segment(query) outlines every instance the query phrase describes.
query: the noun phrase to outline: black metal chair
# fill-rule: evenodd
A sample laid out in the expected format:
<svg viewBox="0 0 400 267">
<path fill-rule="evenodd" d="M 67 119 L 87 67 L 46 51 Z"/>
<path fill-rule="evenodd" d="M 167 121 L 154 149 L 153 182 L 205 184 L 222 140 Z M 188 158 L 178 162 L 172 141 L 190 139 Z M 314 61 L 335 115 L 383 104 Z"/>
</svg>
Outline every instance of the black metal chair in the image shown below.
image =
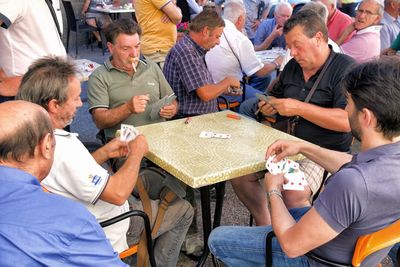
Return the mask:
<svg viewBox="0 0 400 267">
<path fill-rule="evenodd" d="M 62 0 L 67 19 L 67 41 L 66 50 L 68 54 L 69 48 L 69 41 L 70 33 L 71 31 L 75 32 L 76 36 L 75 42 L 76 52 L 76 57 L 78 54 L 78 37 L 80 33 L 88 33 L 90 37 L 90 41 L 91 49 L 93 52 L 93 47 L 92 43 L 93 39 L 93 35 L 92 33 L 93 31 L 97 31 L 101 30 L 97 28 L 86 24 L 86 22 L 76 18 L 75 15 L 71 1 L 67 0 Z"/>
</svg>

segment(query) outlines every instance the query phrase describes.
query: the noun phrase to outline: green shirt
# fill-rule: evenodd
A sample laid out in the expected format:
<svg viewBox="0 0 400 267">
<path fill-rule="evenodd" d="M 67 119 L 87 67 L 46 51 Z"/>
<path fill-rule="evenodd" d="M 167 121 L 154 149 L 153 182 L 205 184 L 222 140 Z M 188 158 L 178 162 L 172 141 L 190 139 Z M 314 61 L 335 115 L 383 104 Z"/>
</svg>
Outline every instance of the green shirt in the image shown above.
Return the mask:
<svg viewBox="0 0 400 267">
<path fill-rule="evenodd" d="M 400 49 L 400 34 L 398 34 L 398 35 L 394 42 L 392 43 L 391 48 L 397 51 L 399 51 Z"/>
<path fill-rule="evenodd" d="M 88 95 L 89 111 L 96 108 L 104 108 L 113 109 L 131 100 L 132 96 L 149 94 L 150 100 L 144 112 L 130 115 L 129 117 L 110 128 L 105 129 L 105 133 L 106 137 L 114 137 L 116 130 L 120 129 L 121 123 L 136 126 L 144 125 L 159 122 L 165 121 L 165 119 L 160 117 L 155 120 L 150 120 L 150 112 L 153 104 L 165 96 L 174 93 L 166 80 L 159 66 L 150 60 L 145 60 L 141 59 L 137 67 L 137 72 L 132 76 L 125 72 L 117 69 L 111 64 L 111 57 L 103 65 L 99 67 L 90 75 L 88 83 Z"/>
</svg>

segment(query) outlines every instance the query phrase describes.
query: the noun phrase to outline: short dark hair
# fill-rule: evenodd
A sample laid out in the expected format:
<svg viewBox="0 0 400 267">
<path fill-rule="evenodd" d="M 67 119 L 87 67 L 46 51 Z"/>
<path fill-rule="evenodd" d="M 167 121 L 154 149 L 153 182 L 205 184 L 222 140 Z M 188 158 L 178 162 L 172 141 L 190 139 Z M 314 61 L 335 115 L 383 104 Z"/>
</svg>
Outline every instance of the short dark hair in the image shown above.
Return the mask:
<svg viewBox="0 0 400 267">
<path fill-rule="evenodd" d="M 307 37 L 311 38 L 315 36 L 317 32 L 321 32 L 323 35 L 325 41 L 328 42 L 328 30 L 326 24 L 317 13 L 309 9 L 307 10 L 301 10 L 292 16 L 285 22 L 283 30 L 284 34 L 288 34 L 295 26 L 300 25 L 302 28 L 303 32 Z"/>
<path fill-rule="evenodd" d="M 23 157 L 27 155 L 33 159 L 35 150 L 46 134 L 53 134 L 53 129 L 49 117 L 43 109 L 35 109 L 28 112 L 35 112 L 25 120 L 17 120 L 13 126 L 11 131 L 3 131 L 0 135 L 0 161 L 7 161 L 11 159 L 17 162 L 22 162 Z"/>
<path fill-rule="evenodd" d="M 195 17 L 189 25 L 189 30 L 195 32 L 201 32 L 206 26 L 212 30 L 213 30 L 219 27 L 225 27 L 225 24 L 223 19 L 218 12 L 214 9 L 208 9 L 204 10 Z"/>
<path fill-rule="evenodd" d="M 69 85 L 69 79 L 75 76 L 77 72 L 75 65 L 69 60 L 59 57 L 53 57 L 49 56 L 36 60 L 29 68 L 23 77 L 16 98 L 17 99 L 23 100 L 35 103 L 41 106 L 47 110 L 49 101 L 53 99 L 57 100 L 61 104 L 67 100 Z"/>
<path fill-rule="evenodd" d="M 109 42 L 115 45 L 115 41 L 119 34 L 124 34 L 131 35 L 138 34 L 140 37 L 142 33 L 140 26 L 134 21 L 130 19 L 122 19 L 112 22 L 104 29 L 107 42 Z"/>
<path fill-rule="evenodd" d="M 357 65 L 348 72 L 343 81 L 343 87 L 350 95 L 355 104 L 356 109 L 360 111 L 365 108 L 371 111 L 377 119 L 377 128 L 383 135 L 386 139 L 391 140 L 395 137 L 400 135 L 400 110 L 399 106 L 400 100 L 400 60 L 393 57 L 388 57 L 371 61 Z"/>
</svg>

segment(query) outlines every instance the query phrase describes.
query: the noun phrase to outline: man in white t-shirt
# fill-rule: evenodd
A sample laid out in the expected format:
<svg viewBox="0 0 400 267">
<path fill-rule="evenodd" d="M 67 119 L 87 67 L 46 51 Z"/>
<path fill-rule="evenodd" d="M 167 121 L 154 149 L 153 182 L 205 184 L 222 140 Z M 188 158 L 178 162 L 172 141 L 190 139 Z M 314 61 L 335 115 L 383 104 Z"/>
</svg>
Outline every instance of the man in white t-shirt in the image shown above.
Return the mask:
<svg viewBox="0 0 400 267">
<path fill-rule="evenodd" d="M 282 60 L 279 58 L 271 63 L 262 63 L 257 57 L 255 53 L 254 48 L 251 42 L 243 33 L 245 22 L 246 12 L 244 7 L 241 3 L 235 2 L 230 2 L 224 6 L 224 13 L 225 27 L 221 39 L 220 44 L 211 49 L 206 55 L 206 60 L 207 66 L 215 82 L 218 83 L 226 77 L 231 76 L 242 81 L 243 73 L 249 77 L 254 74 L 258 77 L 262 78 L 278 68 Z M 246 99 L 254 97 L 256 93 L 264 93 L 266 87 L 262 92 L 254 88 L 250 85 L 246 85 L 245 94 Z M 235 101 L 241 101 L 242 96 L 232 96 L 224 95 L 230 102 Z"/>
<path fill-rule="evenodd" d="M 55 23 L 45 0 L 20 0 L 16 1 L 8 0 L 0 0 L 0 95 L 5 96 L 15 96 L 20 82 L 21 77 L 27 70 L 29 65 L 35 60 L 41 57 L 49 55 L 53 55 L 65 57 L 66 55 L 65 49 L 58 33 Z"/>
<path fill-rule="evenodd" d="M 73 65 L 69 62 L 56 57 L 52 57 L 37 60 L 23 77 L 17 98 L 36 103 L 44 107 L 48 112 L 55 132 L 56 146 L 53 166 L 43 186 L 51 192 L 78 201 L 87 207 L 99 222 L 109 219 L 132 209 L 138 209 L 143 210 L 141 201 L 131 195 L 137 179 L 141 161 L 148 150 L 147 142 L 143 135 L 139 135 L 129 143 L 123 142 L 116 138 L 91 154 L 77 138 L 76 134 L 67 132 L 62 129 L 71 122 L 77 110 L 82 104 L 80 97 L 81 90 L 79 81 L 75 75 L 76 71 Z M 193 217 L 193 210 L 189 203 L 181 199 L 179 199 L 169 204 L 157 233 L 152 237 L 156 239 L 154 250 L 157 266 L 176 266 L 181 246 Z M 133 217 L 103 229 L 117 253 L 123 251 L 130 245 L 138 242 L 143 226 L 141 218 Z M 125 162 L 116 173 L 111 174 L 99 165 L 110 159 L 118 157 L 125 157 Z M 152 213 L 151 224 L 154 224 L 158 209 L 159 200 L 151 200 Z M 143 111 L 146 105 L 145 101 L 139 100 L 133 102 L 135 111 Z"/>
</svg>

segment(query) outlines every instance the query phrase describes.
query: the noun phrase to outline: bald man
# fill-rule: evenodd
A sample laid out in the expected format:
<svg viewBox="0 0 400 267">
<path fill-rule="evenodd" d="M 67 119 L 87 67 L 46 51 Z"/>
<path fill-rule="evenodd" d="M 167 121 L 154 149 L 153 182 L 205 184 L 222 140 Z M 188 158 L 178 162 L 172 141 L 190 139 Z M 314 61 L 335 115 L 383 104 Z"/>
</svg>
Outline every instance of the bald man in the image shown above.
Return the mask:
<svg viewBox="0 0 400 267">
<path fill-rule="evenodd" d="M 52 126 L 47 112 L 38 105 L 23 101 L 10 101 L 0 105 L 0 171 L 0 209 L 3 213 L 0 217 L 0 266 L 11 266 L 16 264 L 20 266 L 58 266 L 62 258 L 63 265 L 74 266 L 126 266 L 119 259 L 96 220 L 82 205 L 57 195 L 44 192 L 39 184 L 48 174 L 53 162 L 55 143 Z"/>
</svg>

